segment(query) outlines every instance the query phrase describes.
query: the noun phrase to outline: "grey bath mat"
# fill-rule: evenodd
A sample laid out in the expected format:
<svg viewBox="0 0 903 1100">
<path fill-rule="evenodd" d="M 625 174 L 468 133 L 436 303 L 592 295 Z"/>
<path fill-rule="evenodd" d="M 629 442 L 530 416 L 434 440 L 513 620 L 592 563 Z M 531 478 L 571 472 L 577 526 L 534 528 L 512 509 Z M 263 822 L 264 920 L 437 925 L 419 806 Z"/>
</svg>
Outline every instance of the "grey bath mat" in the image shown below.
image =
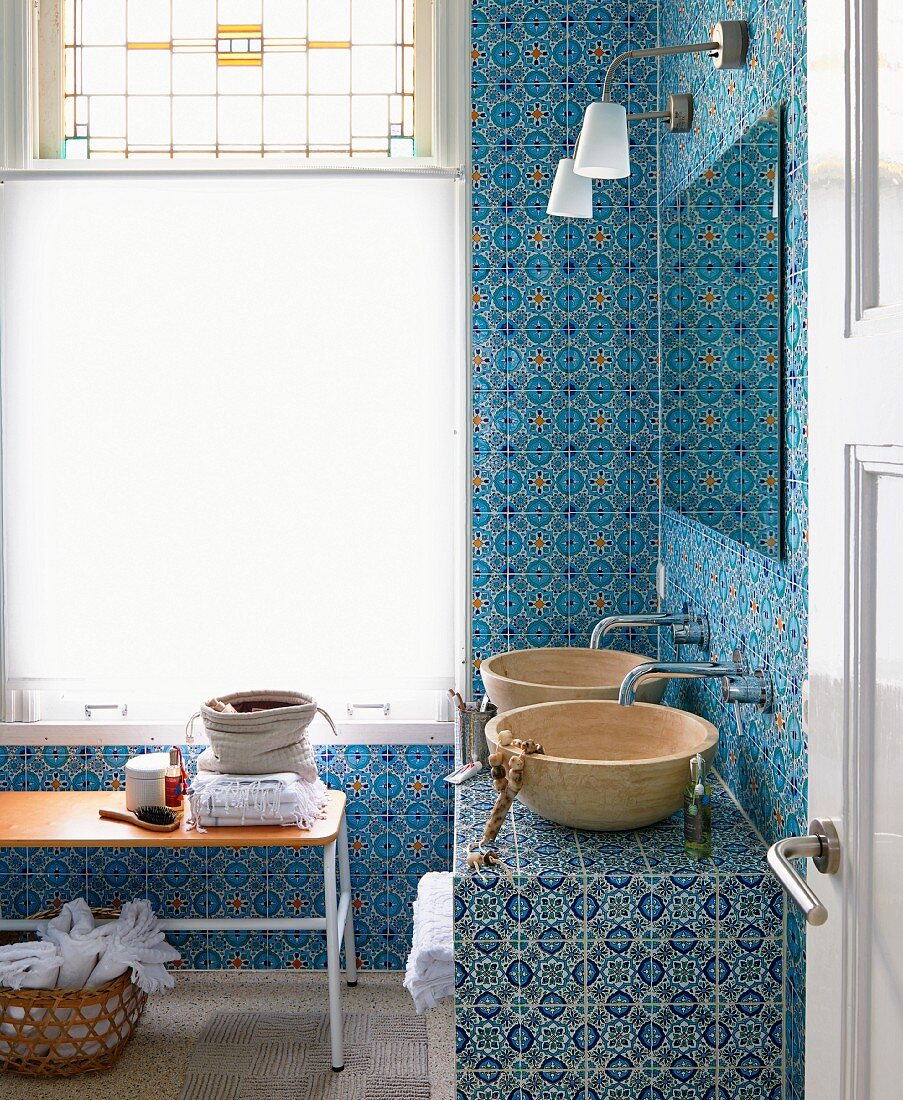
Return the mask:
<svg viewBox="0 0 903 1100">
<path fill-rule="evenodd" d="M 345 1070 L 339 1074 L 331 1070 L 328 1016 L 325 1012 L 310 1011 L 299 1013 L 218 1013 L 213 1015 L 190 1058 L 180 1100 L 430 1100 L 427 1035 L 424 1019 L 364 1011 L 345 1015 Z"/>
</svg>

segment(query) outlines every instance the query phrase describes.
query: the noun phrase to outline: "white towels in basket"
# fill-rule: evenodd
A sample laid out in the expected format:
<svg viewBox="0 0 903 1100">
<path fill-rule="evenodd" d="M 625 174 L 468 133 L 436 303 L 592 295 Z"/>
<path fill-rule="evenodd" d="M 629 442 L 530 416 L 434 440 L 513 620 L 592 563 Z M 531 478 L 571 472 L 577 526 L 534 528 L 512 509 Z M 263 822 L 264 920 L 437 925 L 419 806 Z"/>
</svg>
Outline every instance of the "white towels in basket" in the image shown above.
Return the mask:
<svg viewBox="0 0 903 1100">
<path fill-rule="evenodd" d="M 40 924 L 37 930 L 39 940 L 0 947 L 0 985 L 12 988 L 92 988 L 114 979 L 132 968 L 132 981 L 147 993 L 173 986 L 173 976 L 164 969 L 164 964 L 181 959 L 178 950 L 168 944 L 148 900 L 126 902 L 118 919 L 97 925 L 85 898 L 64 904 L 58 916 Z"/>
<path fill-rule="evenodd" d="M 209 826 L 283 825 L 309 829 L 324 815 L 328 799 L 326 787 L 321 780 L 307 781 L 294 772 L 287 772 L 258 775 L 230 775 L 200 770 L 190 786 L 190 823 L 201 833 Z"/>
<path fill-rule="evenodd" d="M 63 959 L 54 985 L 59 988 L 76 989 L 85 987 L 100 957 L 105 953 L 112 924 L 97 925 L 90 907 L 84 898 L 78 898 L 63 906 L 59 913 L 38 930 L 38 936 L 43 940 L 56 944 Z M 114 977 L 126 970 L 128 966 L 123 966 Z"/>
<path fill-rule="evenodd" d="M 414 925 L 412 947 L 408 960 L 404 985 L 413 998 L 417 1013 L 422 1014 L 425 1010 L 436 1006 L 437 1002 L 452 995 L 454 990 L 453 907 L 453 875 L 449 872 L 429 872 L 419 880 L 417 898 L 414 905 Z"/>
<path fill-rule="evenodd" d="M 164 964 L 180 960 L 180 952 L 166 942 L 150 903 L 143 899 L 125 903 L 117 920 L 96 925 L 93 913 L 83 897 L 64 905 L 57 916 L 40 924 L 37 930 L 39 940 L 0 946 L 0 985 L 13 989 L 63 989 L 96 988 L 132 969 L 132 983 L 148 993 L 172 987 L 175 981 Z M 74 1039 L 84 1039 L 88 1032 L 83 1025 L 65 1026 L 70 1013 L 55 1011 L 61 1028 L 46 1029 L 48 1037 L 59 1036 L 64 1029 Z M 14 1005 L 5 1009 L 8 1020 L 25 1020 L 25 1009 Z M 64 1057 L 75 1053 L 75 1046 L 61 1043 L 56 1053 Z M 0 1023 L 0 1037 L 15 1034 L 15 1029 L 11 1023 Z M 99 1035 L 109 1030 L 109 1022 L 102 1022 L 96 1027 Z M 85 1045 L 83 1053 L 91 1053 L 101 1045 L 93 1043 Z M 0 1054 L 8 1051 L 10 1043 L 0 1038 Z M 39 1044 L 34 1053 L 45 1055 L 49 1048 Z M 44 1018 L 46 1011 L 31 1013 L 36 1021 Z M 106 1042 L 111 1046 L 119 1039 L 113 1033 Z M 94 1006 L 98 1015 L 101 1006 Z"/>
</svg>

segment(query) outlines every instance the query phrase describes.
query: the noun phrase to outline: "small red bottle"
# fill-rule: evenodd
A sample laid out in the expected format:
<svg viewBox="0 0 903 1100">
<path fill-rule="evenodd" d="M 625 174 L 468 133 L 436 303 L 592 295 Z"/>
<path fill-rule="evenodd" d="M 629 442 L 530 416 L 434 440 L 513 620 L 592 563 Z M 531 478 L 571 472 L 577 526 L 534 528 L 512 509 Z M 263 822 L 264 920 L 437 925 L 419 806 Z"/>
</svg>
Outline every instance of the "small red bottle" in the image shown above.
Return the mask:
<svg viewBox="0 0 903 1100">
<path fill-rule="evenodd" d="M 181 751 L 178 747 L 171 747 L 170 752 L 170 763 L 165 774 L 165 798 L 166 806 L 176 809 L 181 809 L 183 789 L 182 784 L 183 773 Z"/>
</svg>

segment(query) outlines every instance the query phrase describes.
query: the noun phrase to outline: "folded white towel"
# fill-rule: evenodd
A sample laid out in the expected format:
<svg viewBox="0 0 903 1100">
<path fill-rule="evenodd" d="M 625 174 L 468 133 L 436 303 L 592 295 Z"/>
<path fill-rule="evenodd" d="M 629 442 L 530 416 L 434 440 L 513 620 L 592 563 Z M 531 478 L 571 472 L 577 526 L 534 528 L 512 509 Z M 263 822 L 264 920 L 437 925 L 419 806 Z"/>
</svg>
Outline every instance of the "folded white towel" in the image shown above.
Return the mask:
<svg viewBox="0 0 903 1100">
<path fill-rule="evenodd" d="M 55 982 L 57 988 L 72 989 L 83 988 L 105 948 L 105 940 L 111 934 L 112 924 L 96 925 L 92 911 L 83 897 L 64 904 L 59 914 L 37 931 L 39 937 L 57 945 L 63 960 Z"/>
<path fill-rule="evenodd" d="M 243 826 L 274 824 L 308 829 L 323 816 L 328 799 L 325 785 L 318 778 L 311 782 L 301 778 L 295 773 L 274 773 L 267 775 L 238 775 L 203 773 L 191 783 L 189 825 L 204 833 L 206 826 L 230 825 Z"/>
<path fill-rule="evenodd" d="M 221 788 L 235 783 L 244 784 L 265 784 L 267 789 L 275 787 L 284 792 L 295 784 L 301 777 L 296 772 L 283 772 L 263 774 L 230 774 L 199 771 L 191 783 L 191 790 L 200 790 L 208 786 L 215 788 Z"/>
<path fill-rule="evenodd" d="M 165 936 L 149 902 L 140 900 L 126 903 L 118 920 L 109 926 L 111 930 L 103 953 L 85 983 L 89 989 L 114 979 L 132 968 L 132 982 L 148 994 L 163 988 L 172 988 L 174 981 L 172 975 L 163 968 L 165 963 L 180 960 L 180 952 L 165 941 Z"/>
<path fill-rule="evenodd" d="M 57 977 L 63 958 L 59 948 L 56 943 L 30 941 L 0 947 L 0 985 L 13 989 L 28 988 L 54 988 Z"/>
<path fill-rule="evenodd" d="M 244 827 L 265 826 L 298 827 L 297 823 L 291 815 L 283 814 L 278 818 L 265 815 L 256 815 L 252 813 L 243 814 L 232 814 L 224 812 L 215 811 L 211 814 L 201 814 L 198 819 L 201 829 L 213 827 Z"/>
<path fill-rule="evenodd" d="M 418 1014 L 436 1006 L 437 1002 L 452 995 L 454 990 L 453 903 L 453 875 L 449 872 L 429 872 L 421 878 L 414 907 L 414 924 L 412 948 L 408 959 L 404 984 L 412 997 Z"/>
<path fill-rule="evenodd" d="M 280 773 L 269 776 L 223 776 L 206 773 L 192 784 L 192 793 L 206 792 L 208 805 L 215 811 L 222 811 L 231 816 L 240 816 L 242 812 L 267 814 L 293 807 L 297 800 L 297 786 L 299 779 L 296 773 Z"/>
<path fill-rule="evenodd" d="M 15 989 L 49 989 L 55 986 L 63 958 L 57 945 L 53 943 L 31 941 L 0 947 L 0 985 Z M 4 1013 L 7 1020 L 20 1022 L 25 1019 L 26 1009 L 15 1006 L 7 1006 Z M 0 1036 L 15 1036 L 18 1030 L 11 1022 L 0 1023 Z M 9 1053 L 11 1044 L 0 1038 L 0 1054 Z M 47 1014 L 45 1010 L 31 1012 L 30 1018 L 37 1022 Z M 35 1029 L 30 1026 L 20 1026 L 18 1034 L 25 1036 L 32 1034 Z M 43 1055 L 50 1048 L 42 1044 L 36 1047 L 36 1054 Z"/>
</svg>

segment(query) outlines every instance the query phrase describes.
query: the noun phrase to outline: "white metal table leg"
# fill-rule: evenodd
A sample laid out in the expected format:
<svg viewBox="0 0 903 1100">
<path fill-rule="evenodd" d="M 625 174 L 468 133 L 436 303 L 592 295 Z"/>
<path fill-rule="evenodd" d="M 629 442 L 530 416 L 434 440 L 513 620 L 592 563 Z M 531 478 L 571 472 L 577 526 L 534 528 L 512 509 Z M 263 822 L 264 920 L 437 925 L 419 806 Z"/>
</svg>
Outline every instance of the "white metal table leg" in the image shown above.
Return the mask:
<svg viewBox="0 0 903 1100">
<path fill-rule="evenodd" d="M 348 986 L 357 986 L 355 933 L 354 928 L 353 909 L 351 903 L 351 883 L 347 823 L 345 814 L 343 812 L 338 840 L 338 856 L 340 889 L 343 899 L 347 896 L 347 913 L 344 926 L 345 967 L 346 979 Z"/>
<path fill-rule="evenodd" d="M 329 1005 L 332 1069 L 337 1072 L 344 1068 L 343 1036 L 343 1020 L 341 996 L 338 914 L 338 904 L 336 884 L 336 842 L 334 841 L 324 846 L 324 877 Z"/>
</svg>

